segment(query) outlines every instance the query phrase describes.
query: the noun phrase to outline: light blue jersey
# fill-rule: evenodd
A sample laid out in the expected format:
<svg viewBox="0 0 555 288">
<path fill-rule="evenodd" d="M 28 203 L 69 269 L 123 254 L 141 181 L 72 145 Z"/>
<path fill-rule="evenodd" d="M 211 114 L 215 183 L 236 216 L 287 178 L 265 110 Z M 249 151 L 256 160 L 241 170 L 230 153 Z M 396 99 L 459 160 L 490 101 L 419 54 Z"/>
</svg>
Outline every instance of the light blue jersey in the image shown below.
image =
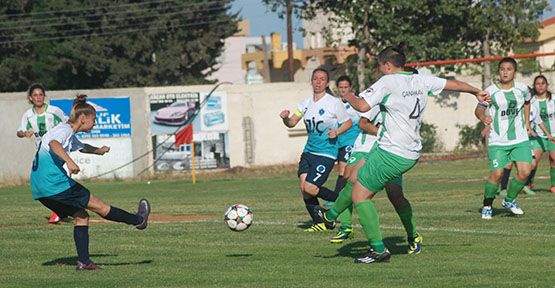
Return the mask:
<svg viewBox="0 0 555 288">
<path fill-rule="evenodd" d="M 51 151 L 49 144 L 52 141 L 58 141 L 66 152 L 70 152 L 82 149 L 85 145 L 76 138 L 70 125 L 66 123 L 57 126 L 48 131 L 42 138 L 42 141 L 38 148 L 34 161 L 30 177 L 31 181 L 31 188 L 33 199 L 38 199 L 55 195 L 65 191 L 77 183 L 69 177 L 63 166 L 65 162 Z"/>
<path fill-rule="evenodd" d="M 354 109 L 349 103 L 343 103 L 348 114 L 353 124 L 351 128 L 342 134 L 338 138 L 338 145 L 340 148 L 346 146 L 353 146 L 357 138 L 361 131 L 357 124 L 360 120 L 360 116 L 359 112 Z"/>
<path fill-rule="evenodd" d="M 336 159 L 338 147 L 337 139 L 330 139 L 327 133 L 331 129 L 337 129 L 339 125 L 349 120 L 349 116 L 341 100 L 329 94 L 326 94 L 315 103 L 312 95 L 299 104 L 297 111 L 295 113 L 298 117 L 302 117 L 304 121 L 308 135 L 308 139 L 303 152 L 330 158 Z"/>
</svg>

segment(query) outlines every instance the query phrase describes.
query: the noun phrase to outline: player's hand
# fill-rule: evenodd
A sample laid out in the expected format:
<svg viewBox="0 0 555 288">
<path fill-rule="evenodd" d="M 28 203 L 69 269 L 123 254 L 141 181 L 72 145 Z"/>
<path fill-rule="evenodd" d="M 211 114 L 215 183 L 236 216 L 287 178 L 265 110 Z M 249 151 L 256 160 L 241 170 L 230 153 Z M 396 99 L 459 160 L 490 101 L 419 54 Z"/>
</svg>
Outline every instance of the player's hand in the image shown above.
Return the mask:
<svg viewBox="0 0 555 288">
<path fill-rule="evenodd" d="M 483 128 L 480 134 L 483 137 L 487 137 L 489 134 L 491 127 L 492 126 L 488 125 L 484 127 L 484 130 Z"/>
<path fill-rule="evenodd" d="M 533 137 L 537 137 L 537 136 L 536 132 L 532 129 L 531 128 L 527 128 L 528 135 Z"/>
<path fill-rule="evenodd" d="M 77 174 L 81 171 L 80 170 L 79 166 L 72 161 L 71 162 L 67 162 L 67 167 L 69 171 L 69 176 L 70 178 L 72 174 Z"/>
<path fill-rule="evenodd" d="M 288 110 L 284 110 L 279 114 L 282 119 L 286 119 L 289 118 L 290 111 Z"/>
<path fill-rule="evenodd" d="M 484 91 L 478 91 L 480 92 L 476 93 L 476 97 L 479 102 L 487 106 L 492 102 L 491 98 L 488 92 Z"/>
<path fill-rule="evenodd" d="M 29 138 L 33 136 L 34 135 L 34 131 L 32 129 L 28 129 L 30 130 L 25 131 L 25 137 L 28 137 Z"/>
<path fill-rule="evenodd" d="M 110 147 L 106 146 L 103 146 L 99 148 L 95 151 L 97 155 L 103 155 L 108 152 L 110 151 Z"/>
<path fill-rule="evenodd" d="M 482 119 L 480 119 L 485 126 L 489 126 L 492 122 L 492 117 L 488 115 L 485 115 L 485 114 L 480 118 Z"/>
<path fill-rule="evenodd" d="M 330 128 L 328 132 L 327 133 L 327 134 L 331 140 L 332 139 L 337 138 L 338 135 L 336 130 Z"/>
<path fill-rule="evenodd" d="M 555 137 L 554 139 L 551 135 L 547 135 L 549 136 L 547 137 L 550 142 L 555 143 Z"/>
</svg>

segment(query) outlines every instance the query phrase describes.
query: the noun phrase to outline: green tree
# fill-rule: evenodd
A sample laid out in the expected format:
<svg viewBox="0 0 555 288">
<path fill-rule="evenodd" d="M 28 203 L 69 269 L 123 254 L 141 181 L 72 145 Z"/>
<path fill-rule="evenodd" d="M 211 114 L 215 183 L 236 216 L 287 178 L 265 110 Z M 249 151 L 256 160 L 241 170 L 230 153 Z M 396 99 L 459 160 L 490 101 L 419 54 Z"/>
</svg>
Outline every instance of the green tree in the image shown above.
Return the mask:
<svg viewBox="0 0 555 288">
<path fill-rule="evenodd" d="M 231 0 L 213 1 L 177 0 L 140 2 L 129 0 L 115 2 L 108 0 L 52 0 L 50 1 L 28 1 L 33 3 L 25 14 L 4 20 L 5 27 L 13 27 L 13 38 L 0 40 L 0 53 L 12 58 L 12 54 L 4 52 L 7 46 L 22 43 L 31 47 L 31 55 L 26 61 L 32 64 L 32 79 L 43 83 L 50 89 L 102 88 L 140 86 L 177 85 L 206 82 L 205 77 L 213 72 L 224 46 L 224 39 L 234 34 L 237 30 L 237 15 L 229 14 Z M 12 87 L 1 85 L 0 90 L 11 91 Z M 27 85 L 29 80 L 20 81 Z"/>
<path fill-rule="evenodd" d="M 470 1 L 467 25 L 465 25 L 465 35 L 464 40 L 471 52 L 471 56 L 480 57 L 490 57 L 493 55 L 504 55 L 514 50 L 527 39 L 537 39 L 541 25 L 540 19 L 544 12 L 550 6 L 547 0 L 482 0 L 480 1 Z M 483 87 L 490 85 L 492 77 L 490 62 L 484 62 L 483 71 Z"/>
</svg>

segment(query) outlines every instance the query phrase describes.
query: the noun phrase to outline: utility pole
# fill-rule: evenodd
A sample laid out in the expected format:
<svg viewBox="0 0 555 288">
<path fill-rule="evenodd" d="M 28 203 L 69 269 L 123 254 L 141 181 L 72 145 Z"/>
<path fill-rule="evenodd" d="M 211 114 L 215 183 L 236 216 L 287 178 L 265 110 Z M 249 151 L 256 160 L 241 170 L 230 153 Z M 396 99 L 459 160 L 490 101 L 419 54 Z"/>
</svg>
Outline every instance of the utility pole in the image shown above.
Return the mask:
<svg viewBox="0 0 555 288">
<path fill-rule="evenodd" d="M 292 12 L 293 8 L 292 5 L 291 0 L 286 0 L 286 11 L 287 33 L 287 37 L 288 61 L 289 79 L 292 83 L 294 80 L 294 76 L 293 47 L 292 18 Z"/>
</svg>

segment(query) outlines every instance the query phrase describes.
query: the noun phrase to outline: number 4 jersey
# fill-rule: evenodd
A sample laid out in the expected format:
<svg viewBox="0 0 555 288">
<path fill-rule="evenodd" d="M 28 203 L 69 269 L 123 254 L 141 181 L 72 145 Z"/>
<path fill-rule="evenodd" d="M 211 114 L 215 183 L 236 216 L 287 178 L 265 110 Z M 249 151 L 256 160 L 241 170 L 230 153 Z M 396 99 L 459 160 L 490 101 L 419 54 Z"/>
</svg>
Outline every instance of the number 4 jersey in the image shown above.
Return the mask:
<svg viewBox="0 0 555 288">
<path fill-rule="evenodd" d="M 445 88 L 446 80 L 441 78 L 430 76 L 416 75 L 406 72 L 397 72 L 397 73 L 386 75 L 381 78 L 369 88 L 360 94 L 371 107 L 380 105 L 382 113 L 382 124 L 378 136 L 378 144 L 382 149 L 402 157 L 414 160 L 419 158 L 422 147 L 420 133 L 420 129 L 427 102 L 427 97 L 437 95 Z"/>
<path fill-rule="evenodd" d="M 326 157 L 336 159 L 338 151 L 338 147 L 337 138 L 330 139 L 327 133 L 331 129 L 337 129 L 339 125 L 349 120 L 349 116 L 342 101 L 338 98 L 327 93 L 315 103 L 313 96 L 307 98 L 299 104 L 295 116 L 303 118 L 308 135 L 308 139 L 303 152 Z"/>
</svg>

